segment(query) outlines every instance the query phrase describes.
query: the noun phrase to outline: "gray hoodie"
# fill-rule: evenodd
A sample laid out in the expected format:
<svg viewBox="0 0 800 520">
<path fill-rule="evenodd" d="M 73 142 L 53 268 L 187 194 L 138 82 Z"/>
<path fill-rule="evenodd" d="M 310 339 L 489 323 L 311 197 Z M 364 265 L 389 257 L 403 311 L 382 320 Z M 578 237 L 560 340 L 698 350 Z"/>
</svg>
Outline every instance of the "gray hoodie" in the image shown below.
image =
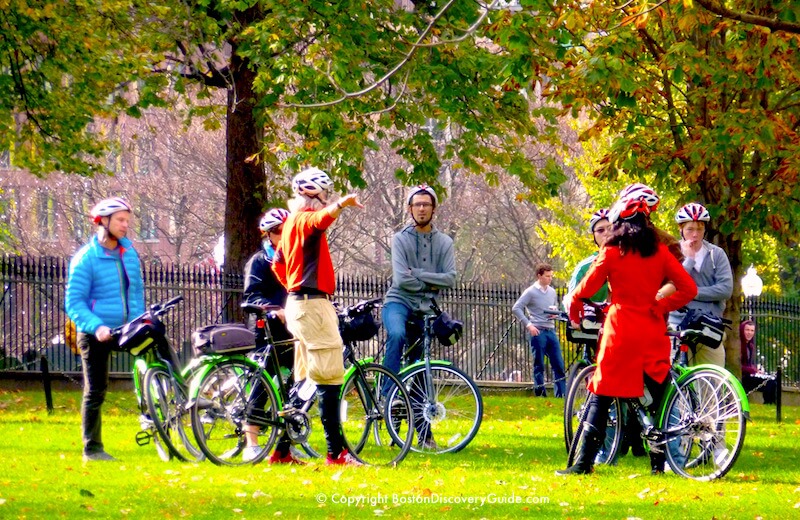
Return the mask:
<svg viewBox="0 0 800 520">
<path fill-rule="evenodd" d="M 413 224 L 406 227 L 394 235 L 391 250 L 393 275 L 392 284 L 385 296 L 385 303 L 394 302 L 402 303 L 413 310 L 428 311 L 430 299 L 441 289 L 455 287 L 456 275 L 453 241 L 449 236 L 433 228 L 430 233 L 420 233 Z"/>
<path fill-rule="evenodd" d="M 697 309 L 722 318 L 725 309 L 727 300 L 731 297 L 733 290 L 733 278 L 731 266 L 725 252 L 719 247 L 704 240 L 702 246 L 708 250 L 707 255 L 702 264 L 699 273 L 695 268 L 695 260 L 691 258 L 685 258 L 682 265 L 695 282 L 698 288 L 698 294 L 686 307 L 690 309 Z M 685 315 L 676 311 L 669 314 L 669 323 L 673 325 L 679 324 Z"/>
</svg>

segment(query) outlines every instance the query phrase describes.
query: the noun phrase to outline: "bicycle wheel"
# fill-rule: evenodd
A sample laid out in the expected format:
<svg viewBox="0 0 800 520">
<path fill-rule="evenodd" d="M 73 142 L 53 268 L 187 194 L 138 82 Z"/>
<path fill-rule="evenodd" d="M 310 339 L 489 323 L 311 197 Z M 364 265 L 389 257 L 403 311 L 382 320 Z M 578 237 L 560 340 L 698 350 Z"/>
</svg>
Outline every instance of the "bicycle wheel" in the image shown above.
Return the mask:
<svg viewBox="0 0 800 520">
<path fill-rule="evenodd" d="M 565 404 L 564 413 L 564 427 L 565 443 L 567 447 L 567 452 L 570 453 L 575 444 L 574 439 L 582 429 L 582 423 L 585 417 L 588 400 L 590 393 L 587 388 L 588 383 L 597 368 L 594 364 L 586 367 L 577 374 L 575 380 L 570 388 Z M 622 417 L 619 412 L 621 405 L 619 400 L 614 399 L 609 409 L 605 440 L 595 459 L 595 463 L 606 464 L 613 463 L 622 440 Z M 569 465 L 573 465 L 570 458 Z"/>
<path fill-rule="evenodd" d="M 184 407 L 186 398 L 182 388 L 176 384 L 168 371 L 162 367 L 152 367 L 145 372 L 144 383 L 144 397 L 149 415 L 158 436 L 163 443 L 163 447 L 173 456 L 182 461 L 197 461 L 202 460 L 203 454 L 187 433 L 190 428 L 190 414 Z"/>
<path fill-rule="evenodd" d="M 342 388 L 340 407 L 341 430 L 348 450 L 364 463 L 371 465 L 396 465 L 405 458 L 413 441 L 413 419 L 411 401 L 402 383 L 391 371 L 380 365 L 373 363 L 361 365 L 348 377 Z M 381 396 L 382 388 L 386 393 L 386 398 Z"/>
<path fill-rule="evenodd" d="M 569 367 L 567 371 L 566 378 L 566 385 L 567 390 L 568 392 L 572 385 L 576 380 L 576 376 L 586 367 L 591 364 L 585 359 L 581 358 L 573 362 Z"/>
<path fill-rule="evenodd" d="M 482 420 L 483 404 L 480 391 L 470 377 L 456 367 L 448 365 L 433 365 L 428 375 L 424 366 L 420 366 L 400 375 L 410 397 L 418 440 L 411 448 L 414 452 L 433 453 L 452 453 L 460 451 L 470 443 L 477 434 Z"/>
<path fill-rule="evenodd" d="M 721 478 L 730 470 L 741 452 L 746 432 L 746 420 L 742 403 L 732 382 L 724 375 L 712 370 L 698 369 L 679 382 L 675 393 L 670 396 L 664 409 L 662 428 L 665 436 L 667 461 L 674 472 L 688 478 L 705 481 Z"/>
<path fill-rule="evenodd" d="M 237 360 L 226 360 L 215 366 L 205 375 L 200 383 L 196 402 L 191 415 L 192 425 L 198 445 L 209 460 L 218 465 L 240 465 L 259 462 L 267 456 L 275 442 L 279 426 L 277 398 L 263 371 L 256 365 Z M 244 448 L 248 446 L 248 436 L 252 437 L 249 444 L 257 454 L 249 457 Z"/>
</svg>

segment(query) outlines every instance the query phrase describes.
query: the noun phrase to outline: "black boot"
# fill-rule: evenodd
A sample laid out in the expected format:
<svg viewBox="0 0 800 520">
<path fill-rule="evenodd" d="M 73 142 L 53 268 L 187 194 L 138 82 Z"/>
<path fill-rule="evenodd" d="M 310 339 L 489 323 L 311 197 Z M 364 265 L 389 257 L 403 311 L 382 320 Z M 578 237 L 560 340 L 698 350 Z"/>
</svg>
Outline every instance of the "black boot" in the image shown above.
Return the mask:
<svg viewBox="0 0 800 520">
<path fill-rule="evenodd" d="M 666 457 L 664 451 L 652 451 L 651 449 L 650 456 L 651 470 L 651 474 L 656 475 L 664 473 L 665 467 Z"/>
<path fill-rule="evenodd" d="M 605 432 L 600 432 L 590 423 L 584 421 L 582 434 L 580 439 L 574 439 L 573 442 L 580 442 L 579 449 L 573 465 L 563 470 L 557 470 L 555 475 L 587 474 L 593 471 L 594 460 L 604 440 Z"/>
</svg>

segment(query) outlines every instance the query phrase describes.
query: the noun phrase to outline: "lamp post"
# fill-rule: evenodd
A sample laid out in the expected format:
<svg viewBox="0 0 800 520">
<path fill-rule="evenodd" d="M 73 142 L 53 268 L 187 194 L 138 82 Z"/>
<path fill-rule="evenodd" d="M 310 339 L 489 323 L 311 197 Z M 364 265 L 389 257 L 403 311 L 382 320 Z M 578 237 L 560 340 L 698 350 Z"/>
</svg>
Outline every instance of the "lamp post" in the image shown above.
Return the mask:
<svg viewBox="0 0 800 520">
<path fill-rule="evenodd" d="M 763 289 L 763 283 L 761 279 L 757 274 L 756 269 L 751 264 L 741 282 L 742 291 L 747 299 L 748 305 L 748 316 L 752 321 L 752 314 L 753 298 L 760 296 Z"/>
</svg>

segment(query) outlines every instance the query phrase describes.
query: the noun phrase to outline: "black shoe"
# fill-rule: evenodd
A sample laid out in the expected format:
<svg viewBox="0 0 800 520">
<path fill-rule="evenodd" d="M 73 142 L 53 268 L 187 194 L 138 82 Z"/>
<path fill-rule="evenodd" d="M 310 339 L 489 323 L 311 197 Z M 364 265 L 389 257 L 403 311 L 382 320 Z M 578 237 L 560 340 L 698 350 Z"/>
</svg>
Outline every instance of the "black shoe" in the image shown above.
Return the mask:
<svg viewBox="0 0 800 520">
<path fill-rule="evenodd" d="M 651 451 L 650 454 L 651 470 L 651 474 L 655 475 L 664 474 L 666 458 L 664 452 L 657 452 Z"/>
</svg>

